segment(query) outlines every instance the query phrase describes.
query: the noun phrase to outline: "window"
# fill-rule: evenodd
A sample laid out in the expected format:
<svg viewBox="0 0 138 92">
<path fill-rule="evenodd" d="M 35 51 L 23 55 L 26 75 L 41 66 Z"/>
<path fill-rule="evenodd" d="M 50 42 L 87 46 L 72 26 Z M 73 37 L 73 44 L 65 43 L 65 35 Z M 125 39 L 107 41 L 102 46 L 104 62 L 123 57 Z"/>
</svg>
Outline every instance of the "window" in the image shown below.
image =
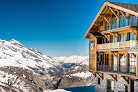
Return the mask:
<svg viewBox="0 0 138 92">
<path fill-rule="evenodd" d="M 131 40 L 130 39 L 130 33 L 127 33 L 127 41 Z"/>
<path fill-rule="evenodd" d="M 105 22 L 105 30 L 109 30 L 109 23 L 107 22 Z"/>
<path fill-rule="evenodd" d="M 126 26 L 126 18 L 123 16 L 121 16 L 120 19 L 120 27 L 122 27 Z"/>
<path fill-rule="evenodd" d="M 114 81 L 107 80 L 107 91 L 110 91 L 108 92 L 113 91 L 114 91 Z"/>
<path fill-rule="evenodd" d="M 128 86 L 125 86 L 125 92 L 128 92 Z"/>
<path fill-rule="evenodd" d="M 122 66 L 126 65 L 126 54 L 118 54 L 120 55 L 119 59 L 120 57 L 120 66 Z"/>
<path fill-rule="evenodd" d="M 126 35 L 124 34 L 119 34 L 118 36 L 119 42 L 127 41 L 126 40 Z"/>
<path fill-rule="evenodd" d="M 112 29 L 118 28 L 117 27 L 117 18 L 115 17 L 116 18 L 112 18 Z"/>
<path fill-rule="evenodd" d="M 114 36 L 110 36 L 110 42 L 113 43 L 113 42 L 117 42 L 116 38 Z"/>
<path fill-rule="evenodd" d="M 98 78 L 98 84 L 100 84 L 100 78 Z"/>
<path fill-rule="evenodd" d="M 130 66 L 136 66 L 136 60 L 134 56 L 135 55 L 129 54 L 129 58 L 130 56 L 129 61 Z"/>
<path fill-rule="evenodd" d="M 134 56 L 135 55 L 129 54 L 129 61 L 130 69 L 128 70 L 132 73 L 135 73 L 136 72 L 135 67 L 136 69 L 136 60 Z"/>
<path fill-rule="evenodd" d="M 136 40 L 136 38 L 134 34 L 132 33 L 130 33 L 130 40 Z"/>
<path fill-rule="evenodd" d="M 129 19 L 129 25 L 135 25 L 136 27 L 137 23 L 136 20 L 137 22 L 136 16 L 131 16 Z"/>
</svg>

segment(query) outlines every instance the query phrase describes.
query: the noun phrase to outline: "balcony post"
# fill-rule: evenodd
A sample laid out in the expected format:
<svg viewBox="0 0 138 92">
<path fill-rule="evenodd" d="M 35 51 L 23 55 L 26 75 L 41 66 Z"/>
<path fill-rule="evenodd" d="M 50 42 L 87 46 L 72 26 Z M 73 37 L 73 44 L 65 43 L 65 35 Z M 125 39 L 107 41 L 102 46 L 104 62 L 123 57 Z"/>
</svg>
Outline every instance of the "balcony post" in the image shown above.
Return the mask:
<svg viewBox="0 0 138 92">
<path fill-rule="evenodd" d="M 105 22 L 103 22 L 103 31 L 105 31 Z"/>
<path fill-rule="evenodd" d="M 126 13 L 126 18 L 127 16 L 126 21 L 126 26 L 129 26 L 129 15 L 130 14 Z"/>
<path fill-rule="evenodd" d="M 117 53 L 117 70 L 119 73 L 119 69 L 120 57 L 119 55 L 121 54 Z"/>
<path fill-rule="evenodd" d="M 128 60 L 129 55 L 130 54 L 126 53 L 126 71 L 128 74 L 129 62 L 129 58 Z"/>
<path fill-rule="evenodd" d="M 117 20 L 117 28 L 121 27 L 120 26 L 120 13 L 117 9 L 117 17 L 118 15 Z"/>
<path fill-rule="evenodd" d="M 110 22 L 109 27 L 110 31 L 112 28 L 112 14 L 109 19 Z"/>
<path fill-rule="evenodd" d="M 111 58 L 112 55 L 110 51 L 109 53 L 109 71 L 111 71 L 111 67 L 112 63 Z"/>
<path fill-rule="evenodd" d="M 136 76 L 138 76 L 138 53 L 136 53 Z"/>
</svg>

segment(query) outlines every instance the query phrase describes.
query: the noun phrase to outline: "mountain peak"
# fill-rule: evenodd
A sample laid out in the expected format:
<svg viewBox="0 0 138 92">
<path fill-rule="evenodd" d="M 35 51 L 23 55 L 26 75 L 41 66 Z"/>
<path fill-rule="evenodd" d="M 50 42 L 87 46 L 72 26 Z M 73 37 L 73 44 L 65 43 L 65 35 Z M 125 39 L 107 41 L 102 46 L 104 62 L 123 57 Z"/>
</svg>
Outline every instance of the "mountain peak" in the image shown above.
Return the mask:
<svg viewBox="0 0 138 92">
<path fill-rule="evenodd" d="M 20 42 L 14 39 L 12 39 L 9 41 L 11 44 L 23 46 Z"/>
</svg>

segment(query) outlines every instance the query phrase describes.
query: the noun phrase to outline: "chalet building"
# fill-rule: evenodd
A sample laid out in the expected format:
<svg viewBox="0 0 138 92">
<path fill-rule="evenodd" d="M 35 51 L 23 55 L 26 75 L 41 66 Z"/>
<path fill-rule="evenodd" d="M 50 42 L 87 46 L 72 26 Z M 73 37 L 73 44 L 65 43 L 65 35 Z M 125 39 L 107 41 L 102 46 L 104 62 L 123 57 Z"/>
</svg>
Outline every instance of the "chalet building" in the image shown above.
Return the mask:
<svg viewBox="0 0 138 92">
<path fill-rule="evenodd" d="M 113 2 L 105 1 L 103 5 L 97 14 L 87 30 L 83 37 L 89 39 L 89 71 L 92 72 L 93 76 L 94 76 L 93 81 L 94 81 L 96 90 L 99 90 L 96 92 L 138 92 L 138 4 L 125 3 L 117 2 Z"/>
</svg>

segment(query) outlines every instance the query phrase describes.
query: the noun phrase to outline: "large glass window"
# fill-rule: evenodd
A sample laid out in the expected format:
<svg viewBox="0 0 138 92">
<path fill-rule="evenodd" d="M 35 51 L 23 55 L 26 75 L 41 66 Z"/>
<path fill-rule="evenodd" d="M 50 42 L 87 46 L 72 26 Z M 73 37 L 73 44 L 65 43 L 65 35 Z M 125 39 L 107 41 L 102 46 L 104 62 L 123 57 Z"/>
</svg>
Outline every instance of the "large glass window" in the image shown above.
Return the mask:
<svg viewBox="0 0 138 92">
<path fill-rule="evenodd" d="M 120 27 L 122 27 L 126 26 L 126 18 L 123 16 L 121 16 L 120 21 Z"/>
<path fill-rule="evenodd" d="M 129 60 L 130 70 L 128 71 L 136 73 L 134 72 L 136 72 L 135 67 L 136 69 L 136 60 L 134 56 L 135 55 L 129 54 Z"/>
<path fill-rule="evenodd" d="M 136 26 L 137 24 L 137 17 L 135 16 L 130 16 L 129 19 L 129 25 L 131 25 Z M 120 27 L 122 27 L 126 26 L 126 18 L 125 17 L 121 15 L 120 18 Z M 112 17 L 112 21 L 111 19 L 112 23 L 111 26 L 112 24 L 112 29 L 116 29 L 117 27 L 117 18 L 116 17 Z M 107 22 L 105 22 L 105 30 L 109 30 L 110 28 L 109 23 Z"/>
<path fill-rule="evenodd" d="M 131 16 L 129 19 L 129 25 L 133 25 L 136 26 L 137 25 L 137 21 L 136 16 Z"/>
<path fill-rule="evenodd" d="M 130 66 L 136 66 L 136 60 L 134 56 L 135 55 L 129 54 L 129 62 Z"/>
<path fill-rule="evenodd" d="M 112 18 L 112 29 L 118 28 L 117 27 L 117 18 L 115 17 L 116 18 Z"/>
</svg>

